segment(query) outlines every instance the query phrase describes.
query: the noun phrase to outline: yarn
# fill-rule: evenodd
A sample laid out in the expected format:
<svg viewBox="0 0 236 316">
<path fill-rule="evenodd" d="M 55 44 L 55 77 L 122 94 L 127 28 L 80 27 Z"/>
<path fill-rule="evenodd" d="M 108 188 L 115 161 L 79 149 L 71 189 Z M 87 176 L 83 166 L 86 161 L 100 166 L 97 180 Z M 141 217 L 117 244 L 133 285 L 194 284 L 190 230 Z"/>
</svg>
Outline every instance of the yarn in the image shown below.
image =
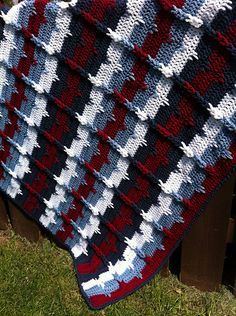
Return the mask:
<svg viewBox="0 0 236 316">
<path fill-rule="evenodd" d="M 25 0 L 1 15 L 0 68 L 0 190 L 15 202 L 18 207 L 54 236 L 71 253 L 81 293 L 91 308 L 100 309 L 119 300 L 132 293 L 149 280 L 158 272 L 199 215 L 210 197 L 233 171 L 236 164 L 236 148 L 235 133 L 236 129 L 235 2 L 230 0 L 91 0 L 70 2 L 39 0 Z"/>
</svg>

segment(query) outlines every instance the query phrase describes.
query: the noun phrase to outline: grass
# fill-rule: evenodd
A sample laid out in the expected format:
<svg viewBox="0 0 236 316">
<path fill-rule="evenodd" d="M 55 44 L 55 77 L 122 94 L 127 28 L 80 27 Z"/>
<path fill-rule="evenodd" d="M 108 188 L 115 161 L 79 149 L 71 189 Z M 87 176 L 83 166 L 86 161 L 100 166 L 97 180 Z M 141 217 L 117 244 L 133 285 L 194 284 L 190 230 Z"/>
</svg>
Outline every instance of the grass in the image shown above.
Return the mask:
<svg viewBox="0 0 236 316">
<path fill-rule="evenodd" d="M 0 316 L 48 316 L 52 315 L 63 316 L 144 316 L 173 316 L 177 315 L 190 316 L 232 316 L 236 315 L 236 300 L 230 292 L 223 287 L 219 292 L 206 293 L 201 292 L 194 288 L 185 286 L 173 276 L 162 278 L 158 275 L 149 283 L 135 293 L 121 301 L 100 311 L 93 311 L 89 309 L 80 294 L 77 285 L 72 266 L 72 262 L 69 254 L 65 251 L 60 249 L 46 239 L 39 243 L 33 244 L 17 236 L 10 230 L 4 232 L 0 232 Z"/>
</svg>

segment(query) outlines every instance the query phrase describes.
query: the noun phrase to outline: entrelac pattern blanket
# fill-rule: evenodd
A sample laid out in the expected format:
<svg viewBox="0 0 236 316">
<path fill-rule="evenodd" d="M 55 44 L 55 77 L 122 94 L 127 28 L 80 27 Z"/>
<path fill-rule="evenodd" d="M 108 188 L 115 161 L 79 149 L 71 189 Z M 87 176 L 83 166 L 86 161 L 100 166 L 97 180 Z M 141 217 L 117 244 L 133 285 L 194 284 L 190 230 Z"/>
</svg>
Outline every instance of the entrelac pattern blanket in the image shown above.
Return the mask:
<svg viewBox="0 0 236 316">
<path fill-rule="evenodd" d="M 38 0 L 25 0 L 1 15 L 3 27 L 0 38 L 0 190 L 13 200 L 20 208 L 50 232 L 71 253 L 80 289 L 88 304 L 95 309 L 102 308 L 126 296 L 147 282 L 162 266 L 197 217 L 212 194 L 232 172 L 236 164 L 236 18 L 235 1 L 227 0 L 82 0 L 69 2 Z"/>
</svg>

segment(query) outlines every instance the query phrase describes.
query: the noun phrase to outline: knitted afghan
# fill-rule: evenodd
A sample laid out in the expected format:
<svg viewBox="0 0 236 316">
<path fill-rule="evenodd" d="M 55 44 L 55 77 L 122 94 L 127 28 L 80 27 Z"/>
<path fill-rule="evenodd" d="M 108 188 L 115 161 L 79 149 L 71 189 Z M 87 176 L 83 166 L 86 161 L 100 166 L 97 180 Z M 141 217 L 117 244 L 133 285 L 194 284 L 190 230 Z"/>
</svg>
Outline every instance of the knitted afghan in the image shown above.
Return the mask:
<svg viewBox="0 0 236 316">
<path fill-rule="evenodd" d="M 199 214 L 211 195 L 232 172 L 236 164 L 236 90 L 235 86 L 236 72 L 235 66 L 236 48 L 236 3 L 230 0 L 85 0 L 66 2 L 48 2 L 44 0 L 28 0 L 15 6 L 6 14 L 2 14 L 5 25 L 0 44 L 0 188 L 26 213 L 44 227 L 69 250 L 72 256 L 80 288 L 88 304 L 93 308 L 98 309 L 115 302 L 136 290 L 157 273 Z"/>
</svg>

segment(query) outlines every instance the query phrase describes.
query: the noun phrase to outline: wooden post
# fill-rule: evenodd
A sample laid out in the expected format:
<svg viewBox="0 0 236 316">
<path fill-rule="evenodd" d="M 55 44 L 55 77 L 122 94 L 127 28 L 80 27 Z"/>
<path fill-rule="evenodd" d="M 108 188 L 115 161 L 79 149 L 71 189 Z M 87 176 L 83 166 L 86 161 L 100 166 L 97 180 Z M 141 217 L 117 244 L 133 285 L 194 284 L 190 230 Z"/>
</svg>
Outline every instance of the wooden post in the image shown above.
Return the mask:
<svg viewBox="0 0 236 316">
<path fill-rule="evenodd" d="M 30 241 L 37 242 L 41 236 L 40 230 L 37 224 L 30 219 L 20 210 L 10 201 L 8 201 L 10 217 L 12 226 L 15 232 L 21 236 L 26 238 Z"/>
<path fill-rule="evenodd" d="M 6 230 L 8 226 L 9 222 L 9 220 L 7 212 L 7 207 L 6 198 L 1 195 L 0 196 L 0 230 Z"/>
<path fill-rule="evenodd" d="M 228 243 L 232 243 L 233 241 L 234 234 L 235 228 L 235 220 L 233 218 L 229 218 L 228 225 L 227 233 L 227 237 L 226 242 Z"/>
<path fill-rule="evenodd" d="M 182 244 L 181 267 L 180 280 L 186 284 L 195 286 L 201 290 L 208 291 L 217 289 L 221 283 L 226 245 L 227 233 L 231 207 L 235 176 L 232 176 L 216 194 L 207 207 L 194 224 L 192 229 L 186 237 Z"/>
<path fill-rule="evenodd" d="M 162 268 L 160 272 L 160 274 L 162 277 L 166 277 L 170 275 L 171 271 L 170 273 L 169 266 L 169 260 Z"/>
</svg>

